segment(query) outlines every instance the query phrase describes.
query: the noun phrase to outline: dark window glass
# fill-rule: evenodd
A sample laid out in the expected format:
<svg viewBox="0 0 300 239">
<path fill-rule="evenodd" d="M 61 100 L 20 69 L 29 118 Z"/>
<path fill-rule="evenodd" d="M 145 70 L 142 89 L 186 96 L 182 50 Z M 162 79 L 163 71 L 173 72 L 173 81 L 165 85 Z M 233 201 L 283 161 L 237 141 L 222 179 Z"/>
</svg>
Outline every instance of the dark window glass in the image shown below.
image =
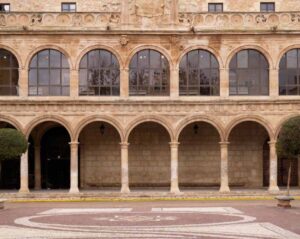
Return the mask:
<svg viewBox="0 0 300 239">
<path fill-rule="evenodd" d="M 18 88 L 19 72 L 18 67 L 19 69 L 18 63 L 16 58 L 13 54 L 6 50 L 2 49 L 0 49 L 0 95 L 6 96 L 13 95 L 18 95 Z"/>
<path fill-rule="evenodd" d="M 263 12 L 274 12 L 275 10 L 275 3 L 273 2 L 261 2 L 260 5 L 260 11 Z"/>
<path fill-rule="evenodd" d="M 76 12 L 76 3 L 62 3 L 61 6 L 61 11 L 64 12 Z"/>
<path fill-rule="evenodd" d="M 2 3 L 4 4 L 0 4 L 0 12 L 10 12 L 10 4 L 8 4 Z"/>
<path fill-rule="evenodd" d="M 279 94 L 282 95 L 300 95 L 300 49 L 292 49 L 284 54 L 280 61 L 279 78 Z"/>
<path fill-rule="evenodd" d="M 165 56 L 159 52 L 154 50 L 142 50 L 134 55 L 130 63 L 129 80 L 130 95 L 139 96 L 144 96 L 148 95 L 153 96 L 165 96 L 169 95 L 170 90 L 169 89 L 170 81 L 169 64 Z"/>
<path fill-rule="evenodd" d="M 69 94 L 70 72 L 69 65 L 66 57 L 60 52 L 56 50 L 50 49 L 39 51 L 33 58 L 30 63 L 29 74 L 29 95 L 34 96 L 68 96 Z"/>
<path fill-rule="evenodd" d="M 223 12 L 223 3 L 208 3 L 208 12 Z"/>
<path fill-rule="evenodd" d="M 179 76 L 179 91 L 180 95 L 198 96 L 199 95 L 219 95 L 219 87 L 220 83 L 219 78 L 219 65 L 217 60 L 214 55 L 207 51 L 203 50 L 193 50 L 185 55 L 182 59 L 180 63 Z"/>
<path fill-rule="evenodd" d="M 269 95 L 269 68 L 268 63 L 265 57 L 259 52 L 255 50 L 249 49 L 251 50 L 243 50 L 237 53 L 233 58 L 230 63 L 229 80 L 230 91 L 230 95 Z"/>
<path fill-rule="evenodd" d="M 118 61 L 116 57 L 110 52 L 106 50 L 99 49 L 88 52 L 81 60 L 79 72 L 79 95 L 84 96 L 84 95 L 97 96 L 109 96 L 120 95 L 120 69 Z"/>
</svg>

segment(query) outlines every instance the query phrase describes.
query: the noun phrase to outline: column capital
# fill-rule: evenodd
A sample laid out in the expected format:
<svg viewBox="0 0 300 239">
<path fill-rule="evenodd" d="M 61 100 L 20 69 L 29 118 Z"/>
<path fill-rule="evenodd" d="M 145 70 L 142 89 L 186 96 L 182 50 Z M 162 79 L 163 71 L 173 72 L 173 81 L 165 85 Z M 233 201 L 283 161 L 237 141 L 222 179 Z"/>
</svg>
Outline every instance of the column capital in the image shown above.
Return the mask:
<svg viewBox="0 0 300 239">
<path fill-rule="evenodd" d="M 169 142 L 170 147 L 178 147 L 180 143 L 176 141 L 172 141 L 174 142 Z"/>
<path fill-rule="evenodd" d="M 227 141 L 222 141 L 218 143 L 222 146 L 227 146 L 231 143 Z"/>
<path fill-rule="evenodd" d="M 70 142 L 69 143 L 70 146 L 75 146 L 76 145 L 77 146 L 81 143 L 74 141 Z"/>
<path fill-rule="evenodd" d="M 129 148 L 127 147 L 131 144 L 130 143 L 126 142 L 120 142 L 121 147 L 124 148 Z"/>
<path fill-rule="evenodd" d="M 267 142 L 269 143 L 267 144 L 272 145 L 274 145 L 278 142 L 275 140 L 271 140 Z"/>
</svg>

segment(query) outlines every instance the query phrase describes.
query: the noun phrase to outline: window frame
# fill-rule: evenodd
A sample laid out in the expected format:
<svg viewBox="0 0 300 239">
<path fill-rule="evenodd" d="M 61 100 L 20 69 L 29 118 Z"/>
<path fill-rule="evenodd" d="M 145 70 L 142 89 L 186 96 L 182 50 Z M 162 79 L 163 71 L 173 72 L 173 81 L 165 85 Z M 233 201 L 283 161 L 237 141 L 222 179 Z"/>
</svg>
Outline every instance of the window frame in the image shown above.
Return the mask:
<svg viewBox="0 0 300 239">
<path fill-rule="evenodd" d="M 218 2 L 214 3 L 208 3 L 208 12 L 215 13 L 220 13 L 224 11 L 224 6 L 223 2 Z M 218 11 L 217 8 L 219 6 L 221 6 L 221 11 Z M 213 9 L 210 8 L 213 7 Z"/>
<path fill-rule="evenodd" d="M 61 12 L 77 12 L 77 6 L 76 2 L 62 2 L 61 5 Z M 70 6 L 73 5 L 75 6 L 75 9 L 73 10 L 71 10 Z M 66 9 L 64 9 L 64 5 L 68 6 L 68 8 Z"/>
<path fill-rule="evenodd" d="M 275 12 L 276 10 L 276 6 L 275 2 L 260 2 L 260 12 L 267 12 L 265 13 L 271 12 Z M 266 6 L 266 10 L 263 10 L 262 8 L 264 4 Z M 272 6 L 272 8 L 269 7 Z"/>
<path fill-rule="evenodd" d="M 180 62 L 179 69 L 179 96 L 198 96 L 205 97 L 216 96 L 220 96 L 220 65 L 215 55 L 209 51 L 202 49 L 196 49 L 186 53 L 182 58 Z M 209 60 L 209 67 L 204 67 L 206 66 L 201 67 L 200 62 L 201 54 L 205 54 L 203 53 L 208 54 Z M 195 67 L 189 65 L 190 60 L 189 56 L 194 53 L 198 54 L 197 55 L 197 66 Z M 196 75 L 197 84 L 191 84 L 191 71 L 196 71 L 197 77 Z M 209 71 L 209 75 L 208 84 L 204 84 L 200 81 L 202 81 L 201 74 L 205 74 L 206 78 Z M 212 75 L 217 72 L 217 81 L 213 81 Z M 209 94 L 202 93 L 205 88 L 209 88 Z M 186 79 L 186 84 L 182 84 L 183 78 L 182 80 L 182 75 L 184 75 Z M 217 65 L 213 68 L 213 61 L 215 61 Z M 185 66 L 181 66 L 185 63 Z"/>
<path fill-rule="evenodd" d="M 232 96 L 270 96 L 270 79 L 269 72 L 270 72 L 269 68 L 270 68 L 268 60 L 263 53 L 255 49 L 245 49 L 241 50 L 234 55 L 230 61 L 229 68 L 229 95 Z M 254 82 L 259 84 L 254 84 L 255 90 L 258 93 L 249 93 L 249 88 L 251 91 L 252 83 L 247 77 L 245 81 L 245 79 L 241 77 L 242 72 L 246 72 L 246 75 L 250 76 L 252 72 L 257 76 L 254 78 L 259 80 Z M 257 67 L 250 66 L 250 51 L 254 51 L 259 54 L 259 62 Z M 242 67 L 244 66 L 239 67 L 239 63 L 238 59 L 239 55 L 244 52 L 247 52 L 247 59 L 246 63 L 247 67 Z M 267 84 L 266 93 L 263 92 L 264 86 L 263 81 L 264 79 L 263 74 L 267 72 Z M 261 61 L 264 60 L 268 67 L 263 67 L 263 63 L 265 63 Z M 231 93 L 231 89 L 235 89 L 234 93 Z M 244 87 L 245 93 L 243 93 L 242 89 Z M 230 74 L 235 74 L 235 79 L 234 77 Z M 231 82 L 235 81 L 235 83 Z M 244 82 L 244 84 L 240 84 Z"/>
<path fill-rule="evenodd" d="M 20 78 L 19 69 L 19 64 L 18 60 L 15 55 L 11 52 L 5 49 L 1 48 L 0 50 L 9 55 L 9 66 L 4 67 L 0 67 L 0 71 L 9 71 L 9 84 L 0 84 L 0 88 L 9 88 L 9 94 L 0 94 L 0 96 L 18 96 L 19 94 L 19 82 Z M 13 70 L 15 74 L 16 73 L 17 84 L 13 84 Z M 12 65 L 13 61 L 15 61 L 17 65 L 15 66 Z M 13 94 L 13 91 L 15 88 L 16 94 Z"/>
<path fill-rule="evenodd" d="M 80 61 L 79 70 L 79 83 L 78 81 L 79 90 L 78 94 L 80 97 L 83 96 L 103 96 L 107 97 L 114 96 L 120 96 L 120 64 L 118 59 L 115 54 L 108 50 L 104 49 L 93 49 L 85 54 Z M 99 61 L 97 64 L 97 68 L 95 69 L 99 70 L 99 74 L 98 78 L 100 79 L 100 72 L 110 70 L 110 75 L 113 71 L 117 71 L 118 84 L 114 85 L 112 79 L 110 79 L 109 85 L 101 84 L 101 82 L 99 79 L 98 84 L 93 85 L 89 85 L 89 76 L 90 70 L 94 69 L 93 68 L 89 66 L 89 54 L 95 54 L 95 53 L 99 54 Z M 101 61 L 101 52 L 106 52 L 110 54 L 110 66 L 104 66 L 104 67 L 100 65 Z M 84 87 L 87 86 L 87 88 L 92 88 L 95 92 L 97 88 L 98 89 L 97 94 L 89 94 L 90 90 L 87 94 L 81 94 L 81 87 Z M 86 70 L 86 79 L 87 85 L 82 85 L 81 82 L 81 75 L 80 71 L 82 70 Z M 101 92 L 105 92 L 108 87 L 109 87 L 110 94 L 101 94 Z M 85 59 L 86 57 L 86 67 L 82 67 L 82 63 Z M 116 66 L 112 66 L 113 60 L 118 64 Z M 115 95 L 114 92 L 119 92 Z"/>
<path fill-rule="evenodd" d="M 70 67 L 68 59 L 61 51 L 54 49 L 49 48 L 51 49 L 44 49 L 40 51 L 37 52 L 31 59 L 28 72 L 28 96 L 49 97 L 59 97 L 64 96 L 62 97 L 70 96 Z M 60 63 L 59 67 L 55 66 L 51 66 L 51 50 L 60 54 Z M 51 84 L 51 72 L 54 70 L 59 70 L 59 72 L 60 78 L 59 76 L 60 83 L 58 84 Z M 49 78 L 48 79 L 48 84 L 40 84 L 40 80 L 39 73 L 40 70 L 48 71 L 47 73 Z M 44 52 L 47 51 L 47 56 L 49 57 L 48 61 L 47 66 L 40 66 L 40 53 Z M 30 76 L 31 70 L 35 70 L 36 72 L 36 84 L 31 84 L 30 80 L 31 80 Z M 63 84 L 63 72 L 64 70 L 68 70 L 68 84 L 66 85 Z M 51 94 L 51 88 L 53 88 L 54 87 L 59 87 L 60 89 L 60 94 Z M 45 88 L 43 87 L 47 87 L 48 91 L 48 94 L 40 94 L 39 92 L 40 88 Z M 35 66 L 31 66 L 32 62 L 33 61 L 36 56 L 36 64 Z M 63 94 L 63 90 L 65 89 L 68 88 L 68 94 Z M 66 62 L 67 62 L 67 66 L 63 66 L 63 57 Z M 33 95 L 31 92 L 35 87 L 35 92 Z"/>
<path fill-rule="evenodd" d="M 170 96 L 170 64 L 166 56 L 159 51 L 152 49 L 142 49 L 134 54 L 131 59 L 129 66 L 129 73 L 128 77 L 129 85 L 129 96 L 166 96 Z M 159 67 L 155 67 L 151 66 L 151 52 L 155 52 L 159 54 L 160 62 Z M 151 78 L 151 72 L 155 73 L 159 72 L 160 76 L 160 81 L 159 85 L 150 82 Z M 141 63 L 139 60 L 142 54 L 144 54 L 147 52 L 148 57 L 146 66 L 141 67 Z M 142 80 L 140 77 L 141 70 L 149 74 L 146 84 L 141 84 Z M 132 72 L 136 74 L 136 84 L 131 84 L 131 76 Z M 136 58 L 136 66 L 132 66 L 135 56 Z M 165 69 L 163 66 L 164 62 L 165 60 Z M 164 83 L 164 76 L 166 80 Z"/>
<path fill-rule="evenodd" d="M 9 3 L 0 3 L 0 12 L 3 12 L 1 13 L 6 12 L 10 12 L 11 6 L 11 4 Z M 8 10 L 5 10 L 5 6 L 8 6 Z M 1 7 L 3 7 L 3 10 L 1 10 Z"/>
<path fill-rule="evenodd" d="M 300 48 L 294 48 L 289 50 L 283 54 L 280 60 L 279 67 L 278 75 L 279 85 L 278 94 L 281 96 L 300 96 Z M 288 61 L 287 56 L 288 58 L 288 53 L 293 52 L 291 51 L 296 51 L 296 67 L 288 67 Z M 291 87 L 295 87 L 297 91 L 296 94 L 289 94 L 289 87 L 291 90 Z M 294 79 L 296 76 L 296 83 L 292 84 L 290 82 L 290 75 L 294 75 Z M 284 67 L 281 66 L 284 64 Z M 282 77 L 283 74 L 284 80 Z M 285 93 L 281 92 L 284 91 Z"/>
</svg>

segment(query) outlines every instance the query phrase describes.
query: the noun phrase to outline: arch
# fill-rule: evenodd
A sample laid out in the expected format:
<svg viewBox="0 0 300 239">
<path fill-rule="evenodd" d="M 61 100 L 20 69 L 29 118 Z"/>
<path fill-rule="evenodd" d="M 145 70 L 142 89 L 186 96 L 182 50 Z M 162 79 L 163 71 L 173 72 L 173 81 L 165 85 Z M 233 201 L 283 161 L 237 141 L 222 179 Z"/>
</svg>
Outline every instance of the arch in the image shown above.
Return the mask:
<svg viewBox="0 0 300 239">
<path fill-rule="evenodd" d="M 95 116 L 90 116 L 83 119 L 79 122 L 75 128 L 74 135 L 74 140 L 77 141 L 78 141 L 80 134 L 85 127 L 90 124 L 96 122 L 103 122 L 107 123 L 115 128 L 119 134 L 121 142 L 124 142 L 125 137 L 124 136 L 124 131 L 120 122 L 114 118 L 109 116 L 101 116 L 93 115 Z"/>
<path fill-rule="evenodd" d="M 38 117 L 29 122 L 25 128 L 25 132 L 26 138 L 30 138 L 29 137 L 33 129 L 40 124 L 46 122 L 55 122 L 59 124 L 65 128 L 68 132 L 71 140 L 72 142 L 74 140 L 73 133 L 73 131 L 68 121 L 62 117 L 61 116 L 53 115 L 45 115 Z"/>
<path fill-rule="evenodd" d="M 275 132 L 274 137 L 275 141 L 277 140 L 281 130 L 284 124 L 289 120 L 295 118 L 300 117 L 300 114 L 298 113 L 294 113 L 296 114 L 293 114 L 285 116 L 280 120 L 275 129 Z"/>
<path fill-rule="evenodd" d="M 0 115 L 0 122 L 4 122 L 9 124 L 16 128 L 19 131 L 23 133 L 25 132 L 20 122 L 13 118 L 13 117 L 5 115 Z"/>
<path fill-rule="evenodd" d="M 19 69 L 23 69 L 24 67 L 21 56 L 12 48 L 8 46 L 0 44 L 0 49 L 3 49 L 8 51 L 15 56 L 17 60 L 19 65 Z"/>
<path fill-rule="evenodd" d="M 276 69 L 279 69 L 280 63 L 281 60 L 285 53 L 286 53 L 291 50 L 296 49 L 300 49 L 300 44 L 295 44 L 291 45 L 287 47 L 286 47 L 280 51 L 280 52 L 277 59 L 276 60 L 276 66 L 275 64 Z"/>
<path fill-rule="evenodd" d="M 106 50 L 112 53 L 117 59 L 119 63 L 120 67 L 120 69 L 123 69 L 124 67 L 124 61 L 118 51 L 117 51 L 113 48 L 109 46 L 98 44 L 96 45 L 94 45 L 86 47 L 83 51 L 80 52 L 79 56 L 77 56 L 75 64 L 75 70 L 79 70 L 80 63 L 83 57 L 89 52 L 95 50 Z"/>
<path fill-rule="evenodd" d="M 220 139 L 221 142 L 225 140 L 225 136 L 224 127 L 222 123 L 222 122 L 219 121 L 210 117 L 202 115 L 198 115 L 187 117 L 181 120 L 181 121 L 176 128 L 175 133 L 175 140 L 178 141 L 179 141 L 180 134 L 181 134 L 185 127 L 193 123 L 199 122 L 203 122 L 207 123 L 211 125 L 218 131 Z"/>
<path fill-rule="evenodd" d="M 269 52 L 263 48 L 258 45 L 243 45 L 236 48 L 230 52 L 226 60 L 225 67 L 227 69 L 229 69 L 229 66 L 231 61 L 235 55 L 236 54 L 241 51 L 244 50 L 249 50 L 251 49 L 259 51 L 266 59 L 267 60 L 269 65 L 269 69 L 274 69 L 274 63 L 272 58 Z"/>
<path fill-rule="evenodd" d="M 140 51 L 145 50 L 153 50 L 157 51 L 166 57 L 168 61 L 170 67 L 170 71 L 174 69 L 174 62 L 173 62 L 171 57 L 166 49 L 159 46 L 149 45 L 140 45 L 132 50 L 128 56 L 125 62 L 124 68 L 127 69 L 129 69 L 130 62 L 134 55 Z"/>
<path fill-rule="evenodd" d="M 272 140 L 274 139 L 274 131 L 270 123 L 270 122 L 259 116 L 253 115 L 247 115 L 245 116 L 241 116 L 232 120 L 228 125 L 226 128 L 225 135 L 225 141 L 229 141 L 229 137 L 232 131 L 238 124 L 249 121 L 255 122 L 264 127 L 267 132 L 271 141 Z"/>
<path fill-rule="evenodd" d="M 128 142 L 129 137 L 134 128 L 139 125 L 143 123 L 149 122 L 153 122 L 158 124 L 164 127 L 168 133 L 170 137 L 170 141 L 174 141 L 174 136 L 172 127 L 171 127 L 169 122 L 165 117 L 159 116 L 155 116 L 152 115 L 148 116 L 143 116 L 135 118 L 134 120 L 130 122 L 125 131 L 125 138 L 124 136 L 125 142 Z"/>
<path fill-rule="evenodd" d="M 219 66 L 220 70 L 222 68 L 224 68 L 224 62 L 222 58 L 219 53 L 212 48 L 208 46 L 200 45 L 194 45 L 196 46 L 191 46 L 183 50 L 179 57 L 177 58 L 175 67 L 177 68 L 175 69 L 179 69 L 179 66 L 182 59 L 185 55 L 191 51 L 196 50 L 204 50 L 209 52 L 217 59 Z"/>
<path fill-rule="evenodd" d="M 67 59 L 69 64 L 70 70 L 74 70 L 73 65 L 70 54 L 67 51 L 61 47 L 56 45 L 49 44 L 47 45 L 42 45 L 35 48 L 29 53 L 26 59 L 25 65 L 25 69 L 28 70 L 29 70 L 29 68 L 31 61 L 36 54 L 43 50 L 51 49 L 56 50 L 64 54 Z"/>
</svg>

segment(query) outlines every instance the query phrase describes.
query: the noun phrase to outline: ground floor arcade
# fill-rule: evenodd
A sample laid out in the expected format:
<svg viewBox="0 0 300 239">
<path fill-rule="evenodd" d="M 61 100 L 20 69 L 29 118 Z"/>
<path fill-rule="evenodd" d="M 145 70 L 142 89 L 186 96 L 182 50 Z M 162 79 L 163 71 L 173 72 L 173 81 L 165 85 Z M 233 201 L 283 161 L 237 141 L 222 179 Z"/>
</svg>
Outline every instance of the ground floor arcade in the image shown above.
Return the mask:
<svg viewBox="0 0 300 239">
<path fill-rule="evenodd" d="M 72 194 L 82 190 L 93 190 L 118 189 L 124 194 L 136 189 L 155 189 L 168 188 L 173 194 L 187 189 L 217 188 L 222 192 L 227 192 L 235 188 L 256 189 L 265 188 L 271 191 L 277 191 L 279 186 L 286 186 L 287 178 L 288 160 L 277 158 L 274 139 L 270 139 L 270 135 L 267 129 L 259 123 L 251 120 L 244 120 L 232 126 L 225 137 L 217 126 L 209 122 L 194 120 L 178 128 L 177 133 L 172 132 L 167 126 L 160 122 L 153 120 L 146 120 L 129 127 L 124 137 L 116 125 L 107 121 L 93 121 L 83 124 L 77 131 L 76 140 L 70 136 L 70 132 L 64 125 L 54 121 L 45 121 L 33 126 L 28 134 L 29 144 L 28 150 L 20 159 L 1 162 L 1 189 L 17 189 L 23 193 L 35 190 L 46 189 L 69 189 Z M 292 167 L 292 186 L 299 186 L 300 163 L 294 159 Z M 3 122 L 0 127 L 14 127 L 7 123 Z"/>
</svg>

